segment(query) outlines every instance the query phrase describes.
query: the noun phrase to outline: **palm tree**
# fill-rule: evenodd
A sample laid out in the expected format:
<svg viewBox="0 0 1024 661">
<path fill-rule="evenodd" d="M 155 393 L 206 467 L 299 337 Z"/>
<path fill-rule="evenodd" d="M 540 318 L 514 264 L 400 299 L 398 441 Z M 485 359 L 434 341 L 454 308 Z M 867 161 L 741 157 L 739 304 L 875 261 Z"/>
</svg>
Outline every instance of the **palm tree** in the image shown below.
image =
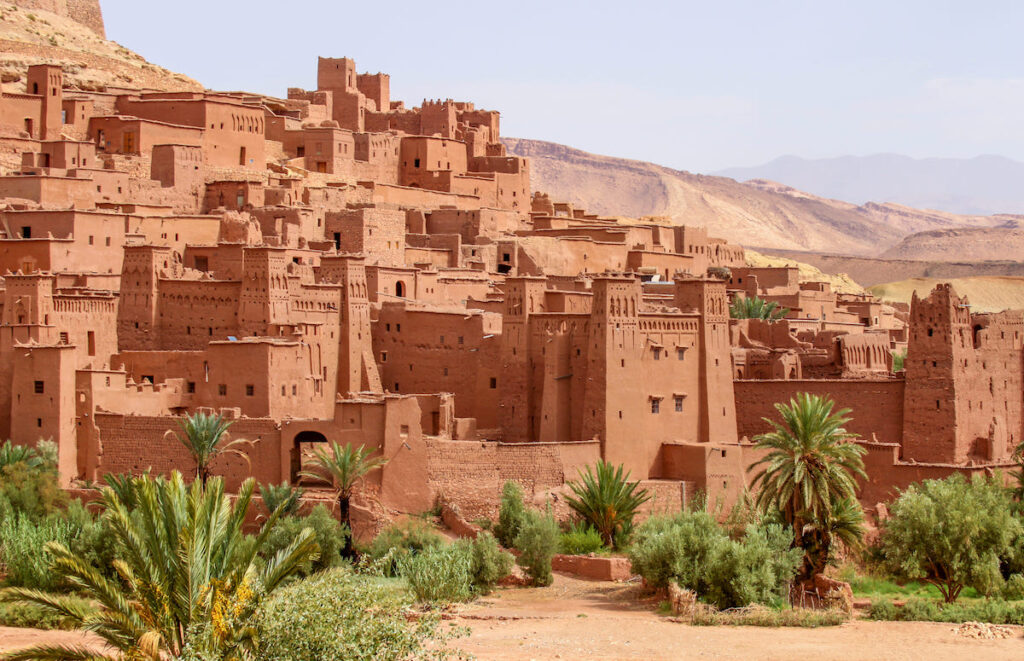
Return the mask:
<svg viewBox="0 0 1024 661">
<path fill-rule="evenodd" d="M 24 462 L 28 468 L 33 468 L 38 467 L 43 463 L 43 459 L 34 448 L 28 446 L 14 445 L 11 440 L 7 440 L 0 448 L 0 468 L 2 468 L 17 463 Z"/>
<path fill-rule="evenodd" d="M 386 464 L 387 460 L 382 457 L 371 457 L 373 450 L 368 450 L 362 445 L 354 449 L 350 443 L 342 446 L 334 440 L 329 447 L 329 452 L 319 447 L 313 450 L 310 460 L 314 470 L 299 472 L 300 476 L 315 479 L 331 479 L 335 487 L 338 500 L 340 521 L 347 526 L 350 534 L 346 538 L 345 544 L 341 551 L 343 557 L 351 559 L 354 555 L 351 531 L 350 501 L 354 487 L 369 472 Z"/>
<path fill-rule="evenodd" d="M 788 308 L 783 308 L 776 302 L 763 299 L 756 297 L 736 297 L 730 305 L 730 317 L 736 319 L 758 319 L 770 321 L 774 321 L 784 318 L 789 312 Z"/>
<path fill-rule="evenodd" d="M 837 500 L 832 504 L 831 510 L 824 511 L 817 517 L 809 515 L 803 529 L 804 547 L 811 562 L 810 575 L 824 572 L 829 559 L 833 543 L 838 540 L 848 548 L 856 549 L 861 547 L 864 534 L 864 513 L 857 499 L 845 497 Z"/>
<path fill-rule="evenodd" d="M 624 466 L 614 467 L 609 463 L 599 459 L 595 468 L 587 467 L 586 472 L 579 471 L 579 481 L 568 483 L 575 495 L 566 497 L 567 504 L 598 531 L 608 548 L 614 548 L 616 535 L 631 528 L 633 518 L 638 508 L 652 497 L 646 489 L 638 489 L 639 482 L 629 482 L 629 472 L 624 472 Z"/>
<path fill-rule="evenodd" d="M 174 436 L 187 450 L 196 464 L 196 477 L 205 484 L 210 476 L 210 465 L 220 454 L 231 454 L 248 459 L 247 455 L 234 446 L 252 443 L 242 439 L 230 439 L 227 431 L 234 421 L 227 421 L 221 416 L 199 412 L 195 414 L 186 414 L 179 421 L 181 433 L 168 430 L 167 434 Z"/>
<path fill-rule="evenodd" d="M 0 600 L 32 604 L 73 621 L 78 628 L 95 634 L 120 655 L 105 654 L 82 646 L 40 645 L 3 656 L 4 661 L 27 661 L 31 659 L 160 661 L 169 657 L 177 658 L 188 648 L 195 658 L 239 659 L 253 641 L 250 621 L 263 595 L 272 593 L 318 553 L 313 531 L 305 528 L 289 546 L 267 560 L 262 569 L 254 562 L 282 513 L 274 511 L 251 544 L 244 543 L 243 528 L 255 483 L 247 479 L 234 499 L 225 494 L 222 478 L 186 485 L 176 470 L 169 479 L 143 477 L 135 479 L 136 509 L 129 509 L 113 488 L 104 488 L 102 497 L 120 553 L 113 565 L 121 580 L 110 579 L 62 545 L 51 542 L 46 548 L 53 558 L 52 569 L 97 607 L 85 608 L 60 596 L 29 589 L 13 588 L 0 591 Z"/>
<path fill-rule="evenodd" d="M 774 431 L 755 437 L 756 448 L 768 451 L 763 457 L 751 465 L 751 469 L 760 468 L 751 485 L 759 486 L 756 501 L 761 511 L 779 510 L 783 520 L 794 530 L 794 546 L 804 549 L 805 556 L 801 579 L 811 578 L 816 567 L 824 567 L 834 536 L 845 539 L 850 536 L 838 529 L 824 533 L 835 524 L 841 511 L 845 514 L 855 499 L 857 477 L 866 478 L 862 457 L 866 449 L 850 441 L 857 436 L 843 427 L 850 421 L 848 408 L 833 413 L 834 401 L 829 398 L 800 392 L 788 404 L 775 404 L 783 423 L 765 418 Z"/>
<path fill-rule="evenodd" d="M 296 487 L 284 482 L 278 485 L 272 484 L 260 485 L 259 490 L 264 506 L 270 513 L 283 506 L 282 514 L 288 516 L 297 514 L 301 505 L 301 500 L 304 490 L 300 487 Z"/>
</svg>

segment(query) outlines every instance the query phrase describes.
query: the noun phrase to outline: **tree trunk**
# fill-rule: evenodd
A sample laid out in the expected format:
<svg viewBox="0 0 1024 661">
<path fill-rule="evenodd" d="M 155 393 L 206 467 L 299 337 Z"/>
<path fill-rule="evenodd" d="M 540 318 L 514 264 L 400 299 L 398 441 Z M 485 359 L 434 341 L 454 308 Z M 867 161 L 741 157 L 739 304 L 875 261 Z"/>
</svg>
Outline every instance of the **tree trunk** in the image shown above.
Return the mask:
<svg viewBox="0 0 1024 661">
<path fill-rule="evenodd" d="M 348 534 L 346 535 L 344 544 L 340 552 L 341 556 L 348 560 L 355 560 L 356 556 L 353 543 L 353 538 L 350 507 L 350 497 L 345 495 L 340 495 L 338 500 L 339 510 L 339 519 L 348 529 Z"/>
</svg>

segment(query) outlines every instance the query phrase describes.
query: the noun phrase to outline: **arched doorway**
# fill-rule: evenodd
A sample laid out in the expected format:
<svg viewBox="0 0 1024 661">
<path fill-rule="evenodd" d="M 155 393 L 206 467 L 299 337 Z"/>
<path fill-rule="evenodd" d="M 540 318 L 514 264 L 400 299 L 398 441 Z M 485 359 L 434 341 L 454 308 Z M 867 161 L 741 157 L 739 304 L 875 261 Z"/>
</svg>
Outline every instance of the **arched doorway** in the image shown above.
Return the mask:
<svg viewBox="0 0 1024 661">
<path fill-rule="evenodd" d="M 395 292 L 397 297 L 406 297 L 406 287 L 404 282 L 398 281 L 395 286 Z"/>
<path fill-rule="evenodd" d="M 291 453 L 291 463 L 290 480 L 292 484 L 301 484 L 302 486 L 313 487 L 331 486 L 330 478 L 319 479 L 299 475 L 304 471 L 312 470 L 311 461 L 314 449 L 326 447 L 328 440 L 322 433 L 314 431 L 303 431 L 295 436 Z"/>
</svg>

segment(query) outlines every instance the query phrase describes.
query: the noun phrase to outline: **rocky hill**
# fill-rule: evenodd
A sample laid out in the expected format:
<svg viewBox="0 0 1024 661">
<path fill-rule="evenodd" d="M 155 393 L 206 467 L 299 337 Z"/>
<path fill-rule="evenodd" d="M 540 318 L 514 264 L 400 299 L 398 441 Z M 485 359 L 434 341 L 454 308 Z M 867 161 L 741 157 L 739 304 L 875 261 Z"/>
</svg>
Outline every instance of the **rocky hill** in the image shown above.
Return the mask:
<svg viewBox="0 0 1024 661">
<path fill-rule="evenodd" d="M 1007 309 L 1024 309 L 1024 277 L 1000 276 L 976 276 L 963 278 L 916 278 L 877 285 L 868 288 L 869 292 L 888 302 L 898 302 L 909 303 L 914 292 L 920 297 L 927 296 L 936 285 L 942 283 L 951 283 L 959 296 L 968 296 L 972 312 L 995 312 Z"/>
<path fill-rule="evenodd" d="M 714 235 L 745 245 L 796 250 L 833 251 L 847 254 L 875 256 L 898 243 L 905 236 L 922 231 L 967 226 L 992 226 L 1007 222 L 1011 216 L 967 216 L 915 209 L 894 204 L 853 204 L 815 196 L 778 183 L 760 180 L 743 183 L 724 177 L 697 175 L 645 162 L 595 155 L 558 144 L 506 137 L 503 141 L 511 154 L 531 157 L 531 175 L 534 189 L 550 193 L 554 198 L 568 201 L 598 213 L 634 216 L 667 216 L 677 223 L 709 226 Z"/>
<path fill-rule="evenodd" d="M 898 244 L 883 253 L 881 257 L 887 259 L 933 260 L 948 260 L 953 259 L 970 261 L 1019 260 L 1024 253 L 1024 228 L 1019 220 L 1011 220 L 1000 226 L 991 228 L 961 228 L 937 230 L 916 233 L 906 237 Z"/>
<path fill-rule="evenodd" d="M 81 89 L 102 90 L 113 87 L 147 88 L 157 90 L 200 90 L 204 87 L 193 79 L 147 62 L 143 57 L 102 36 L 102 19 L 98 17 L 98 4 L 70 0 L 19 0 L 18 4 L 0 3 L 0 81 L 7 92 L 24 92 L 24 76 L 28 65 L 40 63 L 58 63 L 62 65 L 68 83 Z M 61 9 L 59 14 L 44 8 Z M 96 14 L 87 10 L 95 4 Z"/>
</svg>

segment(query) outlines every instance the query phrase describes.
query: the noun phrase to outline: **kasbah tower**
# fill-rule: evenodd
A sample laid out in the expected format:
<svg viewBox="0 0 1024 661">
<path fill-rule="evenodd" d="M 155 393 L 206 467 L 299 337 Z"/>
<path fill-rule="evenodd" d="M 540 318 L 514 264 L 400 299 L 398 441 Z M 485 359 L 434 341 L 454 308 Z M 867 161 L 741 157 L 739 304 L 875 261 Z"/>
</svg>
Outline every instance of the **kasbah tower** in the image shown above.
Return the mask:
<svg viewBox="0 0 1024 661">
<path fill-rule="evenodd" d="M 499 112 L 452 99 L 395 100 L 387 73 L 360 73 L 352 58 L 320 58 L 315 89 L 290 88 L 284 98 L 248 93 L 112 86 L 84 90 L 53 60 L 30 64 L 0 95 L 0 436 L 20 443 L 57 442 L 62 485 L 72 487 L 114 473 L 189 471 L 191 458 L 165 435 L 185 413 L 216 412 L 234 421 L 233 434 L 258 441 L 246 461 L 227 457 L 213 467 L 233 488 L 249 476 L 263 483 L 300 482 L 310 449 L 331 440 L 371 447 L 389 460 L 357 493 L 356 505 L 369 531 L 375 511 L 419 512 L 443 499 L 468 519 L 495 514 L 502 483 L 513 479 L 537 502 L 560 495 L 579 469 L 603 459 L 624 466 L 657 496 L 655 509 L 678 509 L 700 492 L 728 508 L 751 482 L 748 467 L 758 456 L 750 439 L 767 430 L 775 405 L 802 391 L 830 396 L 853 411 L 869 474 L 859 495 L 869 510 L 918 479 L 1004 469 L 1022 436 L 1022 313 L 972 314 L 967 301 L 945 285 L 903 307 L 883 304 L 869 295 L 835 293 L 826 282 L 801 282 L 796 268 L 749 268 L 742 249 L 679 217 L 671 223 L 596 215 L 531 188 L 529 159 L 510 155 L 501 141 Z M 103 37 L 102 15 L 97 0 L 21 0 L 16 6 L 77 21 Z M 791 310 L 777 323 L 729 318 L 730 302 L 755 295 Z M 892 354 L 907 350 L 905 372 L 892 373 Z"/>
</svg>

